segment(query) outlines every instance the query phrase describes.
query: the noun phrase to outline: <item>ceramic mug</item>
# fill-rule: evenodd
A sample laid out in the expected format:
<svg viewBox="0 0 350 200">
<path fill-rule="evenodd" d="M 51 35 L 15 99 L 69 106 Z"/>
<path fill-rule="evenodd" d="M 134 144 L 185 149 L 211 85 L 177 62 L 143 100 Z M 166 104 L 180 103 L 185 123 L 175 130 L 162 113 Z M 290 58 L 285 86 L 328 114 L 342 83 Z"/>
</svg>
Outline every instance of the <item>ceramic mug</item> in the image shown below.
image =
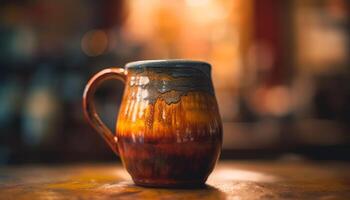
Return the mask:
<svg viewBox="0 0 350 200">
<path fill-rule="evenodd" d="M 87 84 L 83 96 L 83 108 L 86 119 L 106 141 L 115 153 L 120 156 L 123 165 L 137 185 L 156 187 L 194 187 L 203 185 L 214 167 L 220 154 L 222 143 L 222 124 L 211 79 L 211 68 L 210 64 L 198 61 L 182 60 L 150 60 L 127 63 L 125 68 L 111 68 L 105 69 L 94 75 Z M 125 89 L 119 111 L 116 128 L 116 135 L 110 131 L 97 115 L 93 101 L 93 97 L 96 89 L 101 83 L 110 79 L 117 79 L 125 82 Z"/>
</svg>

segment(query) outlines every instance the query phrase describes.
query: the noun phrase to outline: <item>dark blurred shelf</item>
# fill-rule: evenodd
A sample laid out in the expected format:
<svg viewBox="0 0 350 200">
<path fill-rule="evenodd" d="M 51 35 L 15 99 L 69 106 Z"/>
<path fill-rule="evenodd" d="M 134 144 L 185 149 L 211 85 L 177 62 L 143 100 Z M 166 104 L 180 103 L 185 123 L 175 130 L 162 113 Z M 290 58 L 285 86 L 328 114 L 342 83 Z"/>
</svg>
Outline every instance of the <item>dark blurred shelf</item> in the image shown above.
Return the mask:
<svg viewBox="0 0 350 200">
<path fill-rule="evenodd" d="M 222 150 L 221 156 L 220 158 L 224 160 L 237 159 L 250 160 L 254 159 L 263 160 L 268 160 L 289 158 L 296 159 L 307 159 L 324 161 L 325 160 L 350 161 L 350 149 L 349 144 L 345 144 L 341 145 L 323 146 L 312 145 L 288 146 L 284 147 L 280 146 L 275 148 L 255 149 L 228 149 Z"/>
</svg>

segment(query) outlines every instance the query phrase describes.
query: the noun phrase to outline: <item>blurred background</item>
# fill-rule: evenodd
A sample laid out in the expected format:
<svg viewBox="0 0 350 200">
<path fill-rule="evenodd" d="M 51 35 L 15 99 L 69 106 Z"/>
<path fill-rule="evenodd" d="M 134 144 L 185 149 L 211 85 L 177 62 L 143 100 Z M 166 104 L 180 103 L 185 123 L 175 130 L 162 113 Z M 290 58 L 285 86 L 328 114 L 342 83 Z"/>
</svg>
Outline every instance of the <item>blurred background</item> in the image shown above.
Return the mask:
<svg viewBox="0 0 350 200">
<path fill-rule="evenodd" d="M 94 1 L 90 0 L 2 0 L 0 7 L 0 164 L 51 163 L 106 161 L 118 159 L 101 138 L 85 121 L 82 114 L 81 98 L 85 84 L 92 75 L 103 68 L 114 66 L 123 66 L 126 62 L 147 59 L 182 58 L 203 60 L 212 64 L 212 77 L 224 125 L 224 141 L 222 159 L 273 159 L 278 158 L 336 160 L 350 160 L 350 101 L 350 1 L 344 0 L 198 0 L 131 0 L 127 1 L 117 0 Z M 117 81 L 106 84 L 97 92 L 96 99 L 99 112 L 104 120 L 113 130 L 122 93 L 123 85 Z"/>
</svg>

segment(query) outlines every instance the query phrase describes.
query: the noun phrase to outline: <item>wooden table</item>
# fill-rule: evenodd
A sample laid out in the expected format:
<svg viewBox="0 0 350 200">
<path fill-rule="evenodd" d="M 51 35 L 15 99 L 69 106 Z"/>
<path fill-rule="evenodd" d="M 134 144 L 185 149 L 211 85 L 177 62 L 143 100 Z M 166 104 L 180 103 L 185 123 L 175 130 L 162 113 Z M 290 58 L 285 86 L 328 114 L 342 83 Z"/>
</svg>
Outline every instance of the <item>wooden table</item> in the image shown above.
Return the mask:
<svg viewBox="0 0 350 200">
<path fill-rule="evenodd" d="M 4 167 L 0 168 L 0 199 L 133 199 L 198 199 L 202 200 L 209 199 L 322 199 L 350 199 L 350 163 L 328 162 L 319 163 L 309 162 L 279 162 L 275 161 L 255 162 L 240 161 L 226 162 L 219 163 L 210 177 L 205 188 L 199 189 L 164 189 L 146 188 L 135 186 L 125 170 L 118 164 L 108 164 L 56 166 L 32 166 Z"/>
</svg>

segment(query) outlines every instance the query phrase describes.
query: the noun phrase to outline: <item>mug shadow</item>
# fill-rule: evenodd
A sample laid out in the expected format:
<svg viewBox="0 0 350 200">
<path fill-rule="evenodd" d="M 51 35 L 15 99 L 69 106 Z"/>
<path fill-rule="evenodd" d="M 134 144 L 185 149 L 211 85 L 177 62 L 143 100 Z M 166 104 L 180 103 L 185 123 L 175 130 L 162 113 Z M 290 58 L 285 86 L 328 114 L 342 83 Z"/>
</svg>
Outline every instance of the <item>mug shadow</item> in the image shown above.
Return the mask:
<svg viewBox="0 0 350 200">
<path fill-rule="evenodd" d="M 215 187 L 207 184 L 199 188 L 183 188 L 179 189 L 179 188 L 174 189 L 164 188 L 154 188 L 138 186 L 131 182 L 122 182 L 114 185 L 120 189 L 117 193 L 117 190 L 113 190 L 116 192 L 108 196 L 114 199 L 176 199 L 199 199 L 203 200 L 210 199 L 215 199 L 222 200 L 226 199 L 226 194 Z"/>
</svg>

